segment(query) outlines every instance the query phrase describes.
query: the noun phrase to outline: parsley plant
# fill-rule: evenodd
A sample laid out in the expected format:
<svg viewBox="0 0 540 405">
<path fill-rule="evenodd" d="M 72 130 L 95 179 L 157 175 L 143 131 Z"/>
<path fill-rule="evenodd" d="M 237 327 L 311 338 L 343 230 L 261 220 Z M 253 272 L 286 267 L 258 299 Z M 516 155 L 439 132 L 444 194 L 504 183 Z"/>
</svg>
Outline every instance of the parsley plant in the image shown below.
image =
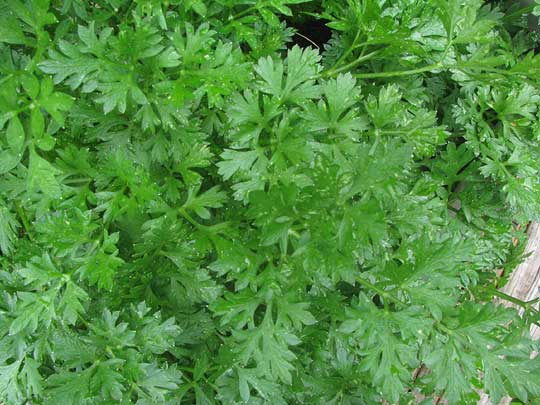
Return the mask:
<svg viewBox="0 0 540 405">
<path fill-rule="evenodd" d="M 534 302 L 524 302 L 499 292 L 512 268 L 523 259 L 524 233 L 517 227 L 540 217 L 540 62 L 534 36 L 525 28 L 533 7 L 520 8 L 518 2 L 467 0 L 0 0 L 0 402 L 6 404 L 342 404 L 411 403 L 420 395 L 428 401 L 475 404 L 481 389 L 497 404 L 506 395 L 531 404 L 540 397 L 540 362 L 529 357 L 539 346 L 527 336 L 531 325 L 540 321 Z M 310 39 L 309 24 L 328 27 L 328 41 L 308 47 L 296 44 Z M 493 297 L 519 305 L 524 313 L 493 303 Z"/>
</svg>

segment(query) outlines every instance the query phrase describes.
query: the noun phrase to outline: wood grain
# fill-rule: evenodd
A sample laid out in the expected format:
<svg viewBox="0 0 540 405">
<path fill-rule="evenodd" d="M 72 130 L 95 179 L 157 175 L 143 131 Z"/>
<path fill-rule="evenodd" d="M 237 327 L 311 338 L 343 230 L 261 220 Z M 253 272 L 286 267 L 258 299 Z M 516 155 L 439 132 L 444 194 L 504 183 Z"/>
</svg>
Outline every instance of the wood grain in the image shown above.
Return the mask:
<svg viewBox="0 0 540 405">
<path fill-rule="evenodd" d="M 525 252 L 530 253 L 530 256 L 514 270 L 507 284 L 502 290 L 505 293 L 525 301 L 530 301 L 540 296 L 540 223 L 531 223 L 528 228 L 528 243 Z M 540 328 L 536 326 L 531 327 L 531 335 L 536 339 L 540 338 Z M 508 306 L 515 306 L 507 302 L 502 303 Z"/>
<path fill-rule="evenodd" d="M 531 223 L 528 228 L 528 243 L 525 252 L 530 254 L 523 263 L 520 264 L 512 273 L 507 284 L 501 290 L 507 294 L 524 301 L 530 301 L 540 296 L 540 223 Z M 489 398 L 485 393 L 481 393 L 481 398 L 477 405 L 493 405 Z M 535 340 L 540 338 L 540 328 L 534 325 L 531 329 L 531 334 Z M 508 405 L 512 399 L 504 398 L 500 404 L 503 405 Z M 506 301 L 498 300 L 502 305 L 511 306 L 516 306 Z"/>
</svg>

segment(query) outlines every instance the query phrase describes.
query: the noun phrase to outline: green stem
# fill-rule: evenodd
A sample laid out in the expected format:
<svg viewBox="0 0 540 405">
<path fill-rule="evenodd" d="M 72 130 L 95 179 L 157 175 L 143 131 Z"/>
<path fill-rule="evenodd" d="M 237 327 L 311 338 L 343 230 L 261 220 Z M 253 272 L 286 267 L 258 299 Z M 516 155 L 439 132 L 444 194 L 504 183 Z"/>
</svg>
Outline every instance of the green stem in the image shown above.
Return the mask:
<svg viewBox="0 0 540 405">
<path fill-rule="evenodd" d="M 394 77 L 412 75 L 430 71 L 437 69 L 441 69 L 446 67 L 440 62 L 420 68 L 398 71 L 381 72 L 361 73 L 355 74 L 354 77 L 362 79 L 381 78 Z"/>
<path fill-rule="evenodd" d="M 200 230 L 205 231 L 207 230 L 207 227 L 197 222 L 185 209 L 186 208 L 181 207 L 179 210 L 179 212 L 183 218 L 184 218 L 189 222 L 196 228 Z"/>
<path fill-rule="evenodd" d="M 515 178 L 510 172 L 507 168 L 505 164 L 501 162 L 499 162 L 500 165 L 503 171 L 508 178 L 508 180 L 515 180 Z"/>
<path fill-rule="evenodd" d="M 338 66 L 349 56 L 351 52 L 359 46 L 363 45 L 362 44 L 356 45 L 356 41 L 358 40 L 360 34 L 360 30 L 357 30 L 357 32 L 353 41 L 351 45 L 340 57 L 335 64 L 330 70 L 334 69 Z"/>
<path fill-rule="evenodd" d="M 446 65 L 441 62 L 438 62 L 433 64 L 419 68 L 407 70 L 399 70 L 391 72 L 381 72 L 361 73 L 357 73 L 353 76 L 360 79 L 372 79 L 389 77 L 406 76 L 427 72 L 437 69 L 458 69 L 462 71 L 473 70 L 481 70 L 488 73 L 494 73 L 506 76 L 511 76 L 519 74 L 502 69 L 479 66 L 474 66 Z M 367 56 L 372 54 L 368 54 Z"/>
<path fill-rule="evenodd" d="M 535 5 L 533 4 L 518 10 L 512 13 L 508 14 L 503 17 L 503 20 L 510 20 L 514 18 L 515 17 L 520 17 L 521 15 L 531 13 L 535 7 Z"/>
<path fill-rule="evenodd" d="M 384 306 L 384 310 L 387 312 L 389 312 L 389 301 L 388 299 L 384 299 L 384 303 L 383 301 Z"/>
<path fill-rule="evenodd" d="M 33 237 L 30 224 L 24 211 L 20 206 L 18 202 L 14 203 L 16 211 L 20 218 L 24 228 L 27 236 L 30 241 L 33 241 Z"/>
<path fill-rule="evenodd" d="M 81 316 L 78 317 L 78 321 L 79 321 L 85 326 L 88 331 L 92 330 L 92 328 L 89 322 L 88 322 Z"/>
<path fill-rule="evenodd" d="M 74 178 L 70 179 L 67 179 L 62 182 L 65 184 L 74 184 L 83 183 L 87 183 L 91 181 L 91 179 L 87 178 Z"/>
<path fill-rule="evenodd" d="M 488 291 L 494 296 L 498 297 L 506 301 L 510 302 L 534 313 L 540 312 L 533 307 L 532 306 L 530 302 L 523 301 L 517 298 L 507 294 L 493 287 L 490 287 Z"/>
<path fill-rule="evenodd" d="M 214 391 L 218 392 L 220 391 L 219 387 L 217 387 L 214 383 L 210 381 L 205 377 L 203 377 L 203 379 Z"/>
<path fill-rule="evenodd" d="M 445 65 L 441 62 L 440 62 L 423 67 L 414 69 L 398 71 L 382 72 L 358 73 L 353 75 L 357 78 L 363 79 L 395 77 L 411 75 L 427 72 L 438 69 L 458 69 L 462 71 L 473 70 L 480 70 L 485 72 L 508 76 L 519 75 L 520 73 L 511 72 L 496 68 L 476 66 Z"/>
<path fill-rule="evenodd" d="M 233 21 L 241 18 L 249 14 L 254 11 L 259 7 L 256 6 L 252 6 L 234 15 L 229 18 L 229 21 Z"/>
<path fill-rule="evenodd" d="M 426 72 L 438 69 L 447 69 L 451 67 L 443 64 L 443 62 L 452 45 L 452 40 L 449 40 L 446 46 L 442 56 L 440 60 L 436 63 L 426 66 L 419 68 L 407 70 L 397 71 L 383 72 L 361 73 L 355 74 L 354 76 L 361 79 L 377 78 L 381 78 L 403 76 L 412 75 Z"/>
<path fill-rule="evenodd" d="M 111 348 L 110 347 L 106 347 L 105 352 L 106 350 L 106 354 L 110 357 L 109 358 L 113 359 L 116 358 L 116 357 Z"/>
<path fill-rule="evenodd" d="M 489 73 L 502 74 L 500 75 L 510 76 L 515 75 L 521 73 L 517 73 L 508 71 L 502 69 L 486 67 L 479 66 L 455 65 L 448 65 L 450 66 L 446 66 L 446 68 L 451 68 L 458 69 L 462 71 L 473 70 L 480 70 Z"/>
<path fill-rule="evenodd" d="M 381 296 L 382 297 L 398 305 L 402 306 L 406 306 L 406 304 L 396 297 L 394 296 L 390 293 L 386 291 L 381 289 L 368 281 L 359 276 L 355 278 L 357 282 L 367 288 L 375 292 Z"/>
<path fill-rule="evenodd" d="M 134 9 L 136 7 L 137 3 L 136 1 L 132 1 L 132 2 L 126 10 L 125 12 L 125 16 L 129 17 L 129 16 Z M 114 13 L 117 13 L 118 11 L 119 10 L 114 10 Z"/>
<path fill-rule="evenodd" d="M 436 327 L 448 335 L 454 335 L 454 334 L 453 330 L 450 329 L 440 322 L 436 322 Z"/>
<path fill-rule="evenodd" d="M 361 56 L 355 60 L 339 68 L 332 68 L 329 70 L 321 74 L 321 77 L 327 77 L 332 76 L 346 70 L 348 70 L 369 59 L 381 52 L 381 50 L 377 50 L 368 54 Z"/>
<path fill-rule="evenodd" d="M 380 132 L 378 128 L 376 129 L 375 130 L 375 140 L 368 153 L 369 156 L 373 156 L 376 150 L 381 139 Z"/>
<path fill-rule="evenodd" d="M 181 366 L 177 366 L 177 368 L 183 371 L 188 371 L 186 372 L 194 373 L 195 369 L 191 367 L 187 366 L 179 365 Z M 206 372 L 217 370 L 220 367 L 216 366 L 213 366 L 206 369 Z"/>
</svg>

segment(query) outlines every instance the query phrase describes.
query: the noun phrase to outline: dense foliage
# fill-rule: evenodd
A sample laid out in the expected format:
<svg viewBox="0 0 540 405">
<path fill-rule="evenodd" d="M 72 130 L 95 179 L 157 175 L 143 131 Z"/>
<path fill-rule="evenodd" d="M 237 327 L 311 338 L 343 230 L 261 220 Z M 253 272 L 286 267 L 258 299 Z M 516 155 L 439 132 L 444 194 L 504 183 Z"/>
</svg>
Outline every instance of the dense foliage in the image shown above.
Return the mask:
<svg viewBox="0 0 540 405">
<path fill-rule="evenodd" d="M 524 224 L 540 215 L 540 56 L 535 55 L 536 36 L 527 29 L 534 6 L 467 0 L 0 0 L 0 403 L 67 404 L 216 404 L 343 404 L 406 403 L 423 394 L 427 402 L 475 403 L 481 389 L 497 404 L 505 394 L 531 404 L 540 396 L 540 362 L 529 358 L 538 345 L 527 337 L 530 324 L 540 321 L 533 304 L 511 299 L 497 290 L 523 256 Z M 523 313 L 492 303 L 495 296 L 522 306 Z"/>
</svg>

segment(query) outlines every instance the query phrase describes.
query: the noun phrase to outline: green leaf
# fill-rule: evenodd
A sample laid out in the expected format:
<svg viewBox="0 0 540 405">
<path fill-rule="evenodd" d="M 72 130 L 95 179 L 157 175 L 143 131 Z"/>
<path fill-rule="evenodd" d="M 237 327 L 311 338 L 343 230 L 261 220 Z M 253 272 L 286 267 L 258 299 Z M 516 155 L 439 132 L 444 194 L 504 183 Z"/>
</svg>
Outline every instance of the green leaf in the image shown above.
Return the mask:
<svg viewBox="0 0 540 405">
<path fill-rule="evenodd" d="M 268 381 L 261 377 L 259 372 L 255 369 L 237 368 L 238 377 L 239 391 L 241 399 L 245 402 L 249 402 L 251 396 L 250 392 L 252 387 L 263 399 L 268 399 L 272 397 L 274 393 L 277 389 L 276 385 Z"/>
<path fill-rule="evenodd" d="M 476 403 L 483 390 L 494 404 L 508 396 L 529 404 L 540 398 L 540 365 L 531 355 L 539 346 L 528 334 L 539 319 L 536 300 L 525 302 L 496 290 L 526 257 L 527 225 L 540 217 L 540 64 L 535 36 L 525 29 L 529 7 L 477 0 L 381 1 L 233 0 L 104 0 L 100 1 L 0 0 L 0 404 L 277 404 L 404 404 L 435 399 L 451 404 Z M 506 308 L 505 300 L 520 310 Z"/>
<path fill-rule="evenodd" d="M 33 109 L 31 112 L 31 116 L 30 125 L 31 131 L 33 138 L 38 140 L 44 135 L 45 127 L 45 120 L 43 115 L 39 109 Z"/>
<path fill-rule="evenodd" d="M 168 393 L 175 390 L 179 387 L 179 383 L 181 379 L 181 373 L 174 368 L 159 368 L 154 364 L 144 364 L 140 366 L 143 373 L 139 382 L 138 383 L 139 387 L 145 390 L 153 402 L 164 401 Z"/>
<path fill-rule="evenodd" d="M 309 104 L 303 117 L 307 122 L 309 130 L 314 132 L 325 131 L 330 138 L 342 136 L 356 138 L 356 133 L 365 130 L 367 126 L 365 122 L 357 116 L 357 112 L 352 108 L 359 98 L 360 91 L 356 84 L 356 80 L 349 74 L 344 75 L 340 75 L 335 79 L 328 80 L 322 84 L 322 91 L 326 100 L 321 100 L 316 104 Z"/>
<path fill-rule="evenodd" d="M 278 324 L 282 323 L 287 326 L 291 325 L 295 328 L 299 330 L 301 329 L 302 325 L 311 325 L 316 324 L 317 320 L 312 313 L 308 311 L 309 303 L 290 303 L 287 299 L 277 300 L 278 310 L 278 318 L 277 322 Z"/>
<path fill-rule="evenodd" d="M 207 208 L 220 208 L 227 199 L 226 193 L 219 191 L 220 186 L 216 186 L 196 196 L 198 190 L 194 189 L 189 189 L 188 197 L 184 207 L 192 210 L 199 216 L 204 219 L 209 219 L 211 216 L 210 212 Z"/>
<path fill-rule="evenodd" d="M 237 343 L 235 350 L 242 365 L 246 365 L 253 361 L 261 371 L 270 376 L 273 381 L 280 381 L 286 384 L 292 384 L 292 372 L 294 368 L 291 363 L 297 358 L 293 352 L 289 350 L 289 345 L 295 345 L 301 343 L 296 336 L 284 330 L 280 329 L 268 319 L 269 309 L 267 309 L 266 315 L 262 325 L 258 327 L 245 330 L 237 330 L 233 331 L 233 336 Z"/>
<path fill-rule="evenodd" d="M 25 36 L 23 31 L 17 19 L 12 17 L 11 18 L 6 15 L 0 18 L 0 42 L 17 45 L 30 45 L 31 41 Z"/>
<path fill-rule="evenodd" d="M 29 74 L 27 73 L 25 74 L 24 74 L 20 77 L 20 81 L 24 89 L 27 93 L 32 99 L 36 99 L 39 93 L 40 85 L 39 81 L 33 74 Z"/>
<path fill-rule="evenodd" d="M 259 155 L 257 151 L 245 151 L 225 150 L 221 155 L 223 160 L 217 163 L 219 174 L 223 176 L 224 180 L 230 179 L 236 172 L 241 171 L 249 171 L 252 166 Z"/>
<path fill-rule="evenodd" d="M 207 8 L 203 1 L 197 0 L 191 2 L 191 8 L 198 14 L 202 17 L 206 17 L 207 12 Z"/>
<path fill-rule="evenodd" d="M 19 227 L 19 223 L 17 219 L 14 214 L 10 211 L 4 203 L 0 200 L 0 250 L 3 255 L 9 255 L 13 250 L 15 243 L 17 240 L 17 231 Z"/>
<path fill-rule="evenodd" d="M 281 61 L 275 62 L 269 57 L 259 60 L 258 65 L 254 68 L 258 74 L 263 80 L 260 87 L 261 91 L 272 95 L 276 97 L 281 101 L 291 100 L 297 102 L 307 99 L 315 98 L 318 94 L 318 89 L 314 84 L 314 77 L 318 71 L 318 64 L 320 57 L 317 51 L 308 48 L 303 50 L 299 46 L 295 46 L 288 51 L 285 68 Z M 284 78 L 284 72 L 286 72 L 286 77 Z"/>
<path fill-rule="evenodd" d="M 85 313 L 85 309 L 83 305 L 89 300 L 89 297 L 85 290 L 76 285 L 72 282 L 67 282 L 60 304 L 60 308 L 63 310 L 62 315 L 66 322 L 73 325 L 77 322 L 79 316 Z"/>
<path fill-rule="evenodd" d="M 21 362 L 20 360 L 4 366 L 0 366 L 0 399 L 2 399 L 14 403 L 16 403 L 20 401 L 22 397 L 18 382 L 18 378 Z"/>
<path fill-rule="evenodd" d="M 30 159 L 28 177 L 28 187 L 30 191 L 40 191 L 50 198 L 58 198 L 61 194 L 61 189 L 60 184 L 56 177 L 62 172 L 52 165 L 46 160 L 41 157 L 32 149 L 30 151 Z"/>
<path fill-rule="evenodd" d="M 49 394 L 45 403 L 48 405 L 58 404 L 63 405 L 74 405 L 79 404 L 86 400 L 89 388 L 91 373 L 88 369 L 83 371 L 78 372 L 62 371 L 59 373 L 51 375 L 47 380 L 47 383 Z"/>
<path fill-rule="evenodd" d="M 17 155 L 21 154 L 24 148 L 25 136 L 25 132 L 22 124 L 18 116 L 14 116 L 10 121 L 7 128 L 6 135 L 8 144 L 10 147 L 13 154 Z"/>
<path fill-rule="evenodd" d="M 118 250 L 116 246 L 119 237 L 118 233 L 109 234 L 104 230 L 103 242 L 93 254 L 89 257 L 82 258 L 78 261 L 83 262 L 78 270 L 82 279 L 87 279 L 90 285 L 97 285 L 99 289 L 111 290 L 113 286 L 113 281 L 116 271 L 124 262 L 118 255 Z"/>
<path fill-rule="evenodd" d="M 16 155 L 11 152 L 12 151 L 4 150 L 0 152 L 0 174 L 4 174 L 12 170 L 18 165 L 22 158 L 22 154 L 18 154 Z"/>
<path fill-rule="evenodd" d="M 21 380 L 22 378 L 22 383 L 25 388 L 27 398 L 39 398 L 43 391 L 43 378 L 39 372 L 38 367 L 39 369 L 40 364 L 30 357 L 26 357 L 24 361 L 24 365 L 21 370 L 20 375 Z"/>
<path fill-rule="evenodd" d="M 221 317 L 220 321 L 222 325 L 230 324 L 234 326 L 235 329 L 241 329 L 248 324 L 253 324 L 255 312 L 261 303 L 261 299 L 252 292 L 248 290 L 243 290 L 235 294 L 227 293 L 221 298 L 212 304 L 211 308 L 214 314 Z"/>
<path fill-rule="evenodd" d="M 44 73 L 53 75 L 54 83 L 57 84 L 65 81 L 67 85 L 76 90 L 82 84 L 86 82 L 91 82 L 95 75 L 100 69 L 100 64 L 98 60 L 89 56 L 73 45 L 62 40 L 58 42 L 62 53 L 50 48 L 48 54 L 50 59 L 40 62 L 38 66 Z"/>
<path fill-rule="evenodd" d="M 113 400 L 117 401 L 121 400 L 123 396 L 122 392 L 124 388 L 122 375 L 117 372 L 112 368 L 115 364 L 114 359 L 100 364 L 95 372 L 94 372 L 90 381 L 90 388 L 95 392 L 99 392 L 101 397 L 105 400 Z"/>
<path fill-rule="evenodd" d="M 42 80 L 41 85 L 41 90 L 39 99 L 39 103 L 53 118 L 60 126 L 64 126 L 65 112 L 70 110 L 73 104 L 73 98 L 64 93 L 53 91 L 53 84 L 51 79 L 47 78 Z"/>
</svg>

